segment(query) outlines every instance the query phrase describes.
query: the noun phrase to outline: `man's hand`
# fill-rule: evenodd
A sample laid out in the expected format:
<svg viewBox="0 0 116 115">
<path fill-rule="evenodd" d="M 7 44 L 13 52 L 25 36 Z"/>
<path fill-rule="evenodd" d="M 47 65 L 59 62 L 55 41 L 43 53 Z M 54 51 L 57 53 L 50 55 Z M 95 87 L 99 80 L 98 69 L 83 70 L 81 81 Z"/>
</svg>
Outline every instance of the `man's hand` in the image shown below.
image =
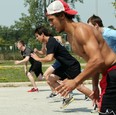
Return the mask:
<svg viewBox="0 0 116 115">
<path fill-rule="evenodd" d="M 39 61 L 39 57 L 34 53 L 31 53 L 31 57 L 37 61 Z"/>
<path fill-rule="evenodd" d="M 34 49 L 35 54 L 38 50 L 37 48 L 34 48 Z"/>
<path fill-rule="evenodd" d="M 56 88 L 57 93 L 64 97 L 65 97 L 73 90 L 77 87 L 76 84 L 76 82 L 74 80 L 70 80 L 66 79 L 60 84 L 61 85 Z"/>
<path fill-rule="evenodd" d="M 97 87 L 93 89 L 93 93 L 94 91 L 93 96 L 93 105 L 97 104 L 97 105 L 99 109 L 99 97 L 100 99 L 99 94 L 99 88 Z"/>
<path fill-rule="evenodd" d="M 20 64 L 20 60 L 19 62 L 18 60 L 14 62 L 16 65 Z"/>
</svg>

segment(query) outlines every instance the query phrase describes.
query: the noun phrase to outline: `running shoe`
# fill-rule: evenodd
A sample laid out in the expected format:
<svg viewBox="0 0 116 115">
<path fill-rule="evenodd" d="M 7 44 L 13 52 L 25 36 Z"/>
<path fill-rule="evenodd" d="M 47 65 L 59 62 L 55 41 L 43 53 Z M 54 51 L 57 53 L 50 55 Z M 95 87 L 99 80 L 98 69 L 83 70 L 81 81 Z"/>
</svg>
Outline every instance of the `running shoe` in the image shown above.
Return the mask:
<svg viewBox="0 0 116 115">
<path fill-rule="evenodd" d="M 74 102 L 74 97 L 73 96 L 69 96 L 69 98 L 63 98 L 63 102 L 61 107 L 59 108 L 63 109 L 67 107 L 73 100 Z"/>
<path fill-rule="evenodd" d="M 29 92 L 38 92 L 39 91 L 38 88 L 33 88 L 30 90 L 27 91 Z"/>
<path fill-rule="evenodd" d="M 93 110 L 91 110 L 91 113 L 97 113 L 98 111 L 97 103 L 96 105 L 95 103 Z"/>
<path fill-rule="evenodd" d="M 46 98 L 52 98 L 58 95 L 54 93 L 52 93 Z"/>
<path fill-rule="evenodd" d="M 85 101 L 89 101 L 89 97 L 85 95 L 85 100 L 84 98 Z"/>
</svg>

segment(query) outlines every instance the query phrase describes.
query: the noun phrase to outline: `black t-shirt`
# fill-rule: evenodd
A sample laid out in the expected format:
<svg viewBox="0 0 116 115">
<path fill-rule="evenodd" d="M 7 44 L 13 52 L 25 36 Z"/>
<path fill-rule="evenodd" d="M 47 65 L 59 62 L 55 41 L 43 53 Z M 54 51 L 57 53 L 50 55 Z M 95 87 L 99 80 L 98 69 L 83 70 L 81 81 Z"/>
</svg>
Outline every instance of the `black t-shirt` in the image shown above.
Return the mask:
<svg viewBox="0 0 116 115">
<path fill-rule="evenodd" d="M 27 46 L 24 51 L 21 51 L 21 55 L 22 55 L 24 59 L 26 56 L 29 56 L 29 61 L 32 65 L 36 62 L 38 62 L 31 57 L 31 53 L 34 53 L 32 52 L 34 51 L 29 48 Z"/>
<path fill-rule="evenodd" d="M 77 64 L 78 63 L 79 65 L 79 62 L 72 56 L 70 54 L 63 45 L 54 38 L 52 37 L 50 37 L 46 45 L 47 51 L 47 55 L 50 54 L 54 54 L 54 58 L 60 62 L 61 64 L 62 65 L 66 67 L 67 68 L 73 65 L 73 64 Z"/>
</svg>

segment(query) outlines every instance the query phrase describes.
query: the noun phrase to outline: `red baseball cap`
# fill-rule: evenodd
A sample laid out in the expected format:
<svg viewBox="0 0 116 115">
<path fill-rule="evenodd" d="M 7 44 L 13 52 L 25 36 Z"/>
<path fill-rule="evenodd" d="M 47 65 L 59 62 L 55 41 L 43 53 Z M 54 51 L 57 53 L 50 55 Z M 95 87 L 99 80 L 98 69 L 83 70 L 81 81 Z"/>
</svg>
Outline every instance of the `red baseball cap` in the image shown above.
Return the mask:
<svg viewBox="0 0 116 115">
<path fill-rule="evenodd" d="M 72 15 L 76 15 L 78 12 L 75 10 L 71 9 L 67 3 L 63 0 L 56 0 L 50 4 L 49 5 L 47 8 L 47 15 L 49 15 L 61 12 L 63 11 L 68 14 Z"/>
</svg>

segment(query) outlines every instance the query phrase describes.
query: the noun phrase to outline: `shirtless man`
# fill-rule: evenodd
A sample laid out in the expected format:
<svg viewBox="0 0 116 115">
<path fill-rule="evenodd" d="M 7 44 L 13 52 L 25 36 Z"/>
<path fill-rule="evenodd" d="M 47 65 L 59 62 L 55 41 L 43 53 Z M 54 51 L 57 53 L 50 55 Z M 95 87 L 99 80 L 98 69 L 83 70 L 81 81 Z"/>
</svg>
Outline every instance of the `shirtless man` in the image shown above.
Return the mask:
<svg viewBox="0 0 116 115">
<path fill-rule="evenodd" d="M 100 107 L 100 112 L 106 113 L 105 112 L 109 110 L 107 109 L 113 110 L 116 114 L 116 76 L 116 56 L 115 54 L 109 47 L 106 43 L 102 36 L 100 32 L 95 29 L 94 28 L 94 27 L 88 25 L 81 22 L 75 22 L 72 20 L 77 13 L 77 11 L 73 10 L 69 7 L 67 3 L 62 0 L 57 0 L 53 2 L 47 7 L 47 11 L 46 14 L 51 26 L 52 26 L 59 32 L 66 32 L 68 37 L 68 40 L 71 45 L 74 52 L 85 60 L 87 61 L 87 63 L 84 70 L 74 79 L 69 80 L 69 79 L 63 81 L 61 85 L 56 88 L 57 91 L 63 96 L 65 96 L 70 92 L 76 88 L 80 84 L 84 81 L 90 77 L 92 77 L 93 84 L 94 98 L 94 102 L 99 102 L 98 106 Z M 101 89 L 101 96 L 99 101 L 99 91 L 98 86 L 99 74 L 102 73 L 102 79 L 100 83 Z"/>
</svg>

